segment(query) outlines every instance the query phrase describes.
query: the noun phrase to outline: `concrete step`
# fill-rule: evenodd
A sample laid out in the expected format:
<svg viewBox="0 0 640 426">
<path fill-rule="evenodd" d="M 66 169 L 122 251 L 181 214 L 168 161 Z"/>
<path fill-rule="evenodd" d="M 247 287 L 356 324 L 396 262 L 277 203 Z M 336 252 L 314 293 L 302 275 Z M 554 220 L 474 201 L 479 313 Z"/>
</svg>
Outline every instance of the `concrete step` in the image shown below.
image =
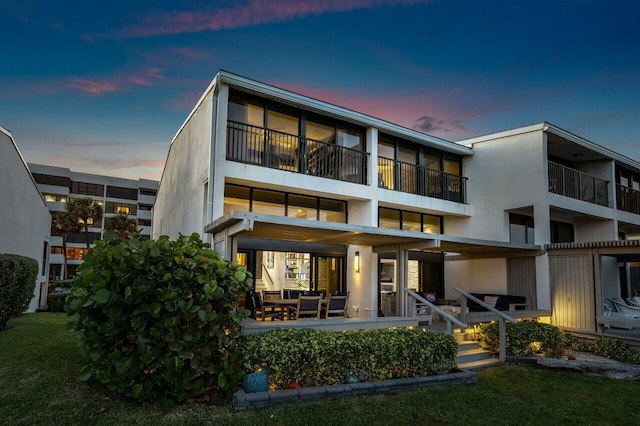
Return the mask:
<svg viewBox="0 0 640 426">
<path fill-rule="evenodd" d="M 458 368 L 464 370 L 473 370 L 495 366 L 502 364 L 499 359 L 495 358 L 486 359 L 468 362 L 458 363 Z"/>
<path fill-rule="evenodd" d="M 468 363 L 476 361 L 484 360 L 492 358 L 490 353 L 483 349 L 472 349 L 470 350 L 460 351 L 455 361 L 459 364 L 464 363 Z"/>
</svg>

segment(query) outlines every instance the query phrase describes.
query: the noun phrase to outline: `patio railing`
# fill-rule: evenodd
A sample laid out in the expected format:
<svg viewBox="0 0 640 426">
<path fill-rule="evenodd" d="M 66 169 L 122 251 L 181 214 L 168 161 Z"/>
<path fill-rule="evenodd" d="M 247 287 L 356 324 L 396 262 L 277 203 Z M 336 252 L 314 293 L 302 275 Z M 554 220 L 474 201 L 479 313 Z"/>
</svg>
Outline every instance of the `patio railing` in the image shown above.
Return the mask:
<svg viewBox="0 0 640 426">
<path fill-rule="evenodd" d="M 609 206 L 608 189 L 608 182 L 580 171 L 573 169 L 548 160 L 549 192 L 603 206 Z"/>
<path fill-rule="evenodd" d="M 467 328 L 467 325 L 456 318 L 436 305 L 430 302 L 426 299 L 421 296 L 417 293 L 407 288 L 402 289 L 407 293 L 408 303 L 407 305 L 410 313 L 412 313 L 411 317 L 415 311 L 416 302 L 427 305 L 431 310 L 432 312 L 436 312 L 442 316 L 446 320 L 447 328 L 447 334 L 452 335 L 453 333 L 453 325 L 457 325 L 459 327 L 463 329 Z"/>
<path fill-rule="evenodd" d="M 260 127 L 232 121 L 228 121 L 227 132 L 227 160 L 321 177 L 360 184 L 367 184 L 367 164 L 369 153 L 329 143 L 314 140 Z"/>
<path fill-rule="evenodd" d="M 378 187 L 414 194 L 415 194 L 462 203 L 466 203 L 467 198 L 466 194 L 467 178 L 465 177 L 427 168 L 417 165 L 394 160 L 382 157 L 379 157 L 377 162 L 378 172 Z"/>
<path fill-rule="evenodd" d="M 616 199 L 617 209 L 631 213 L 640 214 L 640 191 L 618 184 L 616 186 Z"/>
</svg>

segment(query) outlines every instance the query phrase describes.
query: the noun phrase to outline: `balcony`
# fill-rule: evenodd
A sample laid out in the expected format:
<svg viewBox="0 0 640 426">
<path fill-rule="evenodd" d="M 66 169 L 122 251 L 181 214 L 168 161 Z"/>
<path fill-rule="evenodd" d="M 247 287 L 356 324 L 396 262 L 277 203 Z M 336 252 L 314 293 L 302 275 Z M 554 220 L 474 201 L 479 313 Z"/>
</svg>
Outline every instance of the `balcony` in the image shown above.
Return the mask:
<svg viewBox="0 0 640 426">
<path fill-rule="evenodd" d="M 549 192 L 603 206 L 608 206 L 608 182 L 582 172 L 548 160 Z"/>
<path fill-rule="evenodd" d="M 276 169 L 291 171 L 297 173 L 362 184 L 367 184 L 367 162 L 369 154 L 361 151 L 280 132 L 237 122 L 229 121 L 227 128 L 227 160 Z"/>
<path fill-rule="evenodd" d="M 378 157 L 378 187 L 383 188 L 440 199 L 462 203 L 466 203 L 467 198 L 466 194 L 467 178 L 457 175 L 430 169 L 417 165 L 394 160 L 382 157 Z"/>
<path fill-rule="evenodd" d="M 640 214 L 640 191 L 618 184 L 616 186 L 616 199 L 617 209 L 620 210 L 636 214 Z"/>
</svg>

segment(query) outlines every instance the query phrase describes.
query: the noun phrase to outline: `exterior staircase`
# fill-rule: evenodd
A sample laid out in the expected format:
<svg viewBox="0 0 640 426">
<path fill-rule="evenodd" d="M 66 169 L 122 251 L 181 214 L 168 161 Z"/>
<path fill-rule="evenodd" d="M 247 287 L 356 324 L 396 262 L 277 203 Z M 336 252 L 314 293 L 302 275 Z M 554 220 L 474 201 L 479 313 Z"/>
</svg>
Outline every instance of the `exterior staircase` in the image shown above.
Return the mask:
<svg viewBox="0 0 640 426">
<path fill-rule="evenodd" d="M 467 370 L 471 370 L 489 367 L 501 364 L 500 360 L 492 357 L 489 351 L 480 348 L 479 342 L 471 340 L 471 336 L 467 333 L 463 333 L 458 330 L 453 334 L 459 345 L 458 355 L 456 361 L 459 369 Z"/>
</svg>

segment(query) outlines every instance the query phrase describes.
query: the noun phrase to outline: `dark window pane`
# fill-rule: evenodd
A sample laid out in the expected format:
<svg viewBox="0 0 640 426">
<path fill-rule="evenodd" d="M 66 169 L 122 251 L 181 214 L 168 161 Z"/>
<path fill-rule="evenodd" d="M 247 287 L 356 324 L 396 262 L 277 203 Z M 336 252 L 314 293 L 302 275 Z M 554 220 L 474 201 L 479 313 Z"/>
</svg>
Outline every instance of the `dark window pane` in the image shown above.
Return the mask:
<svg viewBox="0 0 640 426">
<path fill-rule="evenodd" d="M 152 196 L 156 196 L 157 194 L 157 190 L 151 189 L 140 189 L 139 191 L 140 195 Z"/>
<path fill-rule="evenodd" d="M 264 127 L 264 109 L 261 101 L 241 92 L 234 91 L 230 91 L 228 109 L 228 118 L 230 121 L 234 121 L 258 127 Z"/>
<path fill-rule="evenodd" d="M 234 210 L 241 211 L 250 211 L 250 188 L 233 185 L 226 185 L 225 187 L 224 210 L 224 214 L 228 214 L 230 212 Z"/>
<path fill-rule="evenodd" d="M 107 190 L 106 195 L 107 197 L 116 198 L 121 198 L 126 199 L 137 200 L 138 196 L 138 190 L 136 189 L 112 186 L 107 186 Z"/>
<path fill-rule="evenodd" d="M 253 193 L 252 210 L 253 212 L 273 215 L 284 216 L 285 193 L 283 193 L 258 189 L 254 189 Z"/>
<path fill-rule="evenodd" d="M 288 196 L 287 216 L 290 217 L 313 220 L 317 220 L 317 198 L 299 195 L 294 195 L 292 194 Z"/>
<path fill-rule="evenodd" d="M 344 201 L 324 199 L 320 199 L 319 204 L 320 202 L 320 215 L 319 220 L 323 221 L 341 223 L 346 223 L 347 219 L 346 215 L 347 207 L 347 203 Z"/>
<path fill-rule="evenodd" d="M 58 186 L 62 186 L 68 188 L 69 188 L 71 180 L 67 177 L 56 176 L 41 174 L 34 173 L 33 176 L 36 183 L 43 184 Z"/>
<path fill-rule="evenodd" d="M 391 209 L 383 208 L 379 208 L 379 227 L 383 228 L 396 229 L 400 229 L 400 211 Z"/>
<path fill-rule="evenodd" d="M 421 226 L 421 214 L 417 213 L 409 212 L 402 212 L 402 229 L 407 231 L 420 232 L 422 231 Z"/>
</svg>

